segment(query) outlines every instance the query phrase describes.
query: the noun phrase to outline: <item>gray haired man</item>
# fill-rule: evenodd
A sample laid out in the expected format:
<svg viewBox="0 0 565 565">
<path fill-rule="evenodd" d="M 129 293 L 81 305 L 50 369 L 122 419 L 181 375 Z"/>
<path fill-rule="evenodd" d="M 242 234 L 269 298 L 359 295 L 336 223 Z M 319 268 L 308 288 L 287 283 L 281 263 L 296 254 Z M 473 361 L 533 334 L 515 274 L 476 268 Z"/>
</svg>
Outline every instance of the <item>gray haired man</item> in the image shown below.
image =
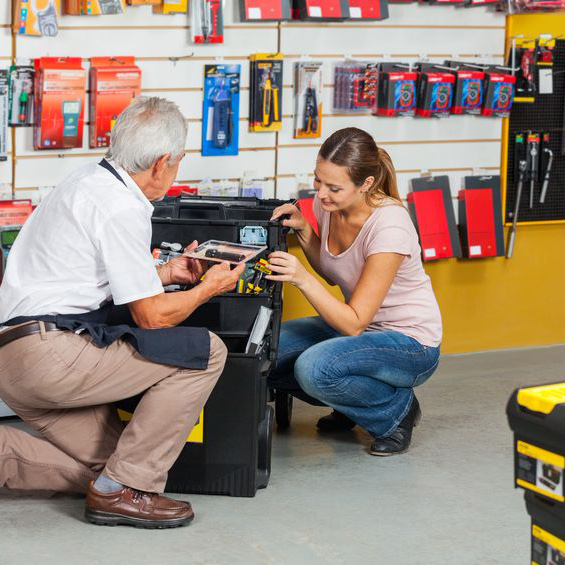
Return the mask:
<svg viewBox="0 0 565 565">
<path fill-rule="evenodd" d="M 227 352 L 220 338 L 202 328 L 177 327 L 202 303 L 234 288 L 244 267 L 231 270 L 226 263 L 209 268 L 204 281 L 187 291 L 165 294 L 163 287 L 172 283 L 187 284 L 199 282 L 205 267 L 184 255 L 156 270 L 150 253 L 152 202 L 162 198 L 175 180 L 184 149 L 187 131 L 186 122 L 175 104 L 160 98 L 138 98 L 119 117 L 112 132 L 110 152 L 100 163 L 88 165 L 68 176 L 33 213 L 14 243 L 0 291 L 0 322 L 6 326 L 0 334 L 0 397 L 42 437 L 36 437 L 9 426 L 0 426 L 0 488 L 86 492 L 86 516 L 91 522 L 107 525 L 122 524 L 155 528 L 185 525 L 194 517 L 190 504 L 162 496 L 169 468 L 175 461 L 223 369 Z M 130 423 L 124 431 L 112 402 L 144 393 Z M 112 303 L 128 307 L 135 324 L 114 326 L 107 319 Z"/>
</svg>

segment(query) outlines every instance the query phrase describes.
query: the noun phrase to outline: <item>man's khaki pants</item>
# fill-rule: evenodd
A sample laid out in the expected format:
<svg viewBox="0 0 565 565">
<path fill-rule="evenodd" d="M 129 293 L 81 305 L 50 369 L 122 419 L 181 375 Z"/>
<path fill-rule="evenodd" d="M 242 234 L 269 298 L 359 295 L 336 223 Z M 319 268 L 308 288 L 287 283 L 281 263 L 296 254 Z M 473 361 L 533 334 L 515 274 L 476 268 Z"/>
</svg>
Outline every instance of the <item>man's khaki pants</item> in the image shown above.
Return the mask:
<svg viewBox="0 0 565 565">
<path fill-rule="evenodd" d="M 224 367 L 227 354 L 226 347 L 216 335 L 210 333 L 210 356 L 207 370 L 188 370 L 150 362 L 137 353 L 132 346 L 121 340 L 104 349 L 96 348 L 87 334 L 55 331 L 20 338 L 0 348 L 0 396 L 15 413 L 43 436 L 36 437 L 7 425 L 0 426 L 0 488 L 85 492 L 89 481 L 96 479 L 102 470 L 112 479 L 135 489 L 152 492 L 163 492 L 169 468 L 173 465 Z M 145 392 L 125 430 L 111 403 Z"/>
</svg>

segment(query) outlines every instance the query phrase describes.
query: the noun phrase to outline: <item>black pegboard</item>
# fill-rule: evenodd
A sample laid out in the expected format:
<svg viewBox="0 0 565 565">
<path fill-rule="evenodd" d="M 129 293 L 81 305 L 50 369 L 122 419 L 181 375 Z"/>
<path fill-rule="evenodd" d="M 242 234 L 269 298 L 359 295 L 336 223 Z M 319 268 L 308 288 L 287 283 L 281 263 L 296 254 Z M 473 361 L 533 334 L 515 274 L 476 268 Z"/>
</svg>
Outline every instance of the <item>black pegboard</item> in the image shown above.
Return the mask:
<svg viewBox="0 0 565 565">
<path fill-rule="evenodd" d="M 530 189 L 529 182 L 524 182 L 518 217 L 520 223 L 547 221 L 565 221 L 565 156 L 561 155 L 564 147 L 565 74 L 565 40 L 557 40 L 554 51 L 553 80 L 553 94 L 536 94 L 534 103 L 515 103 L 512 109 L 509 125 L 507 182 L 506 189 L 505 223 L 512 223 L 517 187 L 517 176 L 515 170 L 514 141 L 518 132 L 548 132 L 550 136 L 550 146 L 554 156 L 550 182 L 544 204 L 538 203 L 543 183 L 536 180 L 535 189 L 534 207 L 529 209 L 529 197 Z M 539 84 L 539 67 L 536 71 L 536 84 Z"/>
</svg>

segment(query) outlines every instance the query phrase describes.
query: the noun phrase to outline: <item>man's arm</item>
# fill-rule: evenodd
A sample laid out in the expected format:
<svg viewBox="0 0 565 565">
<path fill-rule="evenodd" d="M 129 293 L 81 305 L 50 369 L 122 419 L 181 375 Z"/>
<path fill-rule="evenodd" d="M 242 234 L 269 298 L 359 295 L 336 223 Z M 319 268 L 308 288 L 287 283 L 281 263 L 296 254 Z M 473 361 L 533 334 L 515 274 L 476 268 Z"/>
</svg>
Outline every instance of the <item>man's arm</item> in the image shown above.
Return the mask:
<svg viewBox="0 0 565 565">
<path fill-rule="evenodd" d="M 200 306 L 214 296 L 227 292 L 234 289 L 246 265 L 242 264 L 231 270 L 227 263 L 222 263 L 211 268 L 206 273 L 205 280 L 191 290 L 171 293 L 164 293 L 134 301 L 128 304 L 131 314 L 137 326 L 144 329 L 155 329 L 172 327 L 176 326 L 187 318 Z"/>
</svg>

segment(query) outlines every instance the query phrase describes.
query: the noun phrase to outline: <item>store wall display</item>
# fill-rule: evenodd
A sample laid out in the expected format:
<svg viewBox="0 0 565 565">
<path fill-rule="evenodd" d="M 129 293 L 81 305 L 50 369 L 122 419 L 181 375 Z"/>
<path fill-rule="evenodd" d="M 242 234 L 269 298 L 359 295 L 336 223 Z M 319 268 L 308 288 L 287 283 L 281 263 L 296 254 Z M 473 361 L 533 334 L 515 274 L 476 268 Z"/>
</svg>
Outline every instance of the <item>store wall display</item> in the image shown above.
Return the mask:
<svg viewBox="0 0 565 565">
<path fill-rule="evenodd" d="M 282 96 L 283 82 L 283 54 L 278 53 L 274 54 L 257 54 L 250 56 L 250 104 L 249 115 L 250 131 L 257 132 L 280 131 L 282 122 L 282 106 L 283 100 Z"/>
<path fill-rule="evenodd" d="M 110 143 L 110 134 L 118 116 L 129 104 L 134 97 L 141 96 L 141 70 L 136 66 L 134 57 L 111 57 L 107 58 L 95 57 L 91 59 L 90 76 L 90 116 L 89 139 L 91 148 L 109 147 Z"/>
<path fill-rule="evenodd" d="M 204 90 L 202 140 L 202 156 L 237 155 L 239 151 L 239 101 L 241 66 L 237 65 L 206 65 L 204 71 Z"/>
</svg>

